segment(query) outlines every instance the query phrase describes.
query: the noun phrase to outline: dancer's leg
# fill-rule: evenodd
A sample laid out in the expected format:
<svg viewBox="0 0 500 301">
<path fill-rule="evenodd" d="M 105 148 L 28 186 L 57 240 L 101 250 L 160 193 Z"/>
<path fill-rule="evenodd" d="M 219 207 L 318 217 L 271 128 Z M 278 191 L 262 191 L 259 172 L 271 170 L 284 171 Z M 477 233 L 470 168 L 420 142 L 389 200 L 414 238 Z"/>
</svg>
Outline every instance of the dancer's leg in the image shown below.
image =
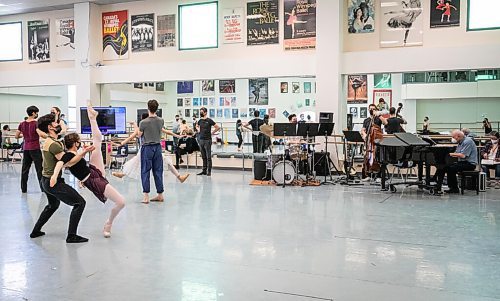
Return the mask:
<svg viewBox="0 0 500 301">
<path fill-rule="evenodd" d="M 124 198 L 112 185 L 108 184 L 105 189 L 104 194 L 105 197 L 113 202 L 114 202 L 115 206 L 112 209 L 110 213 L 109 217 L 104 226 L 104 230 L 103 233 L 105 237 L 110 237 L 111 233 L 111 227 L 114 220 L 121 210 L 124 208 L 125 204 L 125 200 Z"/>
<path fill-rule="evenodd" d="M 87 111 L 91 126 L 91 130 L 93 143 L 95 150 L 91 154 L 89 163 L 96 167 L 100 171 L 103 176 L 105 175 L 105 169 L 104 162 L 101 149 L 102 141 L 102 134 L 99 129 L 96 118 L 97 118 L 98 112 L 96 111 L 89 105 L 87 108 Z"/>
<path fill-rule="evenodd" d="M 167 163 L 169 171 L 175 176 L 178 177 L 180 176 L 180 174 L 173 164 L 171 163 L 173 162 L 168 161 Z"/>
</svg>

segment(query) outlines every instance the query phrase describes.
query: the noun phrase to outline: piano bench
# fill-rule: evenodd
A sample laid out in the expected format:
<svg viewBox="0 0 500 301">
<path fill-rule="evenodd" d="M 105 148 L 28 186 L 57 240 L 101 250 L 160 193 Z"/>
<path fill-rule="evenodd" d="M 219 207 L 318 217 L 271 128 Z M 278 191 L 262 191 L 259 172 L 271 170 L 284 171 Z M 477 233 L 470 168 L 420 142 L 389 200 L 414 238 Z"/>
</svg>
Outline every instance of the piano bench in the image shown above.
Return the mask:
<svg viewBox="0 0 500 301">
<path fill-rule="evenodd" d="M 476 194 L 479 194 L 480 186 L 480 178 L 479 180 L 480 171 L 475 170 L 473 171 L 464 171 L 457 173 L 460 175 L 461 179 L 461 183 L 460 188 L 462 196 L 464 193 L 465 188 L 466 184 L 466 180 L 467 178 L 471 179 L 473 184 L 474 184 L 476 192 Z"/>
</svg>

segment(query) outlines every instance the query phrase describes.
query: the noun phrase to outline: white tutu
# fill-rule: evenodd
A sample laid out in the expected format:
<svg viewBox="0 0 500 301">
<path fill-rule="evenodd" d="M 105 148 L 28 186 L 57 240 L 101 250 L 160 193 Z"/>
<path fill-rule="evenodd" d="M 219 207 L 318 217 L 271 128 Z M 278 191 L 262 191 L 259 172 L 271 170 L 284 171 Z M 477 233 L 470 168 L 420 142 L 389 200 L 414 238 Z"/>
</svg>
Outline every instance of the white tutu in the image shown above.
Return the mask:
<svg viewBox="0 0 500 301">
<path fill-rule="evenodd" d="M 140 149 L 136 156 L 129 160 L 123 165 L 123 169 L 122 171 L 127 177 L 132 178 L 137 180 L 141 178 L 141 156 Z M 168 156 L 164 154 L 163 157 L 163 163 L 164 171 L 168 171 L 173 164 L 171 159 L 170 156 Z"/>
</svg>

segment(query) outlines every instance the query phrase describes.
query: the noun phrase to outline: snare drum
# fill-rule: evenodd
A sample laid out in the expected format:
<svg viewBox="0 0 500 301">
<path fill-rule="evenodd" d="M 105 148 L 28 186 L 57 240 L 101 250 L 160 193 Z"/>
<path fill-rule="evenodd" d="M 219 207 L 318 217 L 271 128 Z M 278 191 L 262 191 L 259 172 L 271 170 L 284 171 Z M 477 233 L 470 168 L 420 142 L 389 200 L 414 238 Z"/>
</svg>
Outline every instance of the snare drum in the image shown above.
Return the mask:
<svg viewBox="0 0 500 301">
<path fill-rule="evenodd" d="M 289 161 L 281 161 L 277 163 L 276 163 L 274 167 L 273 166 L 272 174 L 274 181 L 278 184 L 291 184 L 295 178 L 296 172 L 294 165 Z"/>
</svg>

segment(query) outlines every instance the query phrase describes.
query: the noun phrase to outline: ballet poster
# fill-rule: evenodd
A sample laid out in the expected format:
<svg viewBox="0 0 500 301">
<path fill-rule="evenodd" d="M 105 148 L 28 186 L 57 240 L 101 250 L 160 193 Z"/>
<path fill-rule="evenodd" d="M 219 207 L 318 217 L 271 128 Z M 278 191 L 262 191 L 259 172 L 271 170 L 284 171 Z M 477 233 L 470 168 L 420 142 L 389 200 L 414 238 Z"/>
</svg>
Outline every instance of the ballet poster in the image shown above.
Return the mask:
<svg viewBox="0 0 500 301">
<path fill-rule="evenodd" d="M 284 21 L 284 50 L 296 50 L 315 49 L 316 41 L 316 0 L 284 0 L 284 15 L 283 13 Z"/>
<path fill-rule="evenodd" d="M 249 79 L 249 105 L 268 105 L 269 98 L 268 97 L 268 79 L 266 78 L 259 78 L 255 79 Z"/>
<path fill-rule="evenodd" d="M 45 20 L 27 21 L 28 33 L 28 41 L 29 63 L 35 63 L 50 62 L 50 40 L 49 23 L 49 19 Z"/>
<path fill-rule="evenodd" d="M 243 16 L 244 12 L 243 8 L 236 8 L 232 9 L 224 9 L 223 16 L 223 27 L 224 25 L 223 42 L 224 44 L 239 43 L 243 43 Z"/>
<path fill-rule="evenodd" d="M 423 25 L 422 4 L 422 0 L 395 1 L 391 0 L 381 0 L 381 15 L 380 47 L 398 47 L 421 46 L 423 45 Z"/>
<path fill-rule="evenodd" d="M 236 93 L 235 86 L 235 80 L 219 80 L 219 93 L 224 93 L 231 94 Z"/>
<path fill-rule="evenodd" d="M 128 59 L 129 38 L 128 33 L 128 13 L 127 9 L 122 11 L 108 12 L 102 14 L 102 25 L 103 47 L 103 60 L 107 60 Z"/>
<path fill-rule="evenodd" d="M 265 1 L 251 2 L 247 3 L 247 45 L 279 44 L 279 0 L 269 0 Z"/>
<path fill-rule="evenodd" d="M 170 15 L 162 15 L 157 17 L 157 39 L 158 47 L 176 47 L 176 25 L 175 20 L 176 18 L 174 13 Z"/>
<path fill-rule="evenodd" d="M 375 20 L 374 0 L 349 0 L 348 3 L 347 13 L 348 27 L 348 32 L 352 34 L 359 33 L 369 33 L 374 32 L 375 28 Z"/>
<path fill-rule="evenodd" d="M 347 102 L 349 104 L 354 104 L 367 103 L 368 99 L 367 80 L 367 75 L 348 75 L 348 84 L 347 91 L 348 89 Z"/>
<path fill-rule="evenodd" d="M 460 0 L 430 0 L 430 28 L 460 26 Z"/>
<path fill-rule="evenodd" d="M 154 14 L 143 14 L 141 15 L 131 15 L 131 30 L 132 48 L 132 52 L 154 51 Z"/>
<path fill-rule="evenodd" d="M 55 20 L 56 36 L 56 59 L 60 61 L 75 60 L 75 48 L 74 41 L 75 31 L 74 22 L 74 18 L 66 18 L 64 19 L 59 19 Z"/>
</svg>

